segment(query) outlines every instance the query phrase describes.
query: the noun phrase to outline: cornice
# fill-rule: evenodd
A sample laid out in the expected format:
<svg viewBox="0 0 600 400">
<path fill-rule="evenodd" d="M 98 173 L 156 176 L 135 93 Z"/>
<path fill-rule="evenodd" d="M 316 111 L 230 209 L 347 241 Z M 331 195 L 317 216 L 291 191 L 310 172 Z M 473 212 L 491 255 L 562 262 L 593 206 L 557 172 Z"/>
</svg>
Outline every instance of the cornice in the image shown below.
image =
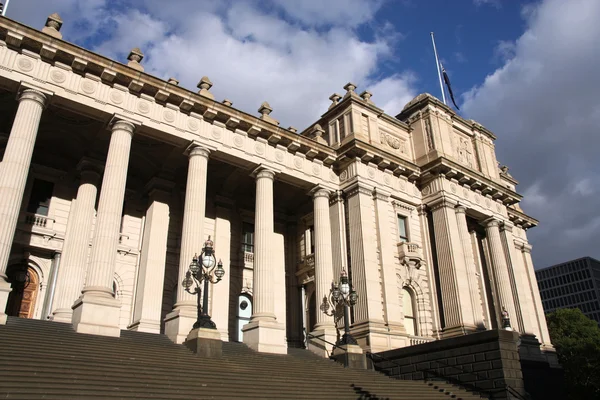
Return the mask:
<svg viewBox="0 0 600 400">
<path fill-rule="evenodd" d="M 125 91 L 130 91 L 137 95 L 144 95 L 156 98 L 156 102 L 179 109 L 185 113 L 194 113 L 210 119 L 221 118 L 227 121 L 236 120 L 236 127 L 254 131 L 253 136 L 261 135 L 267 138 L 276 137 L 284 144 L 292 145 L 297 142 L 298 151 L 306 153 L 312 149 L 320 159 L 335 159 L 335 150 L 325 145 L 242 111 L 156 77 L 105 57 L 73 44 L 51 36 L 7 18 L 0 18 L 0 40 L 4 40 L 9 47 L 16 50 L 29 53 L 41 58 L 44 62 L 62 66 L 76 73 L 90 77 L 109 85 L 121 86 Z"/>
<path fill-rule="evenodd" d="M 537 226 L 540 222 L 538 220 L 510 207 L 507 207 L 508 216 L 511 222 L 516 225 L 522 227 L 526 229 Z"/>
<path fill-rule="evenodd" d="M 444 157 L 440 157 L 421 167 L 420 184 L 424 186 L 435 177 L 442 175 L 447 179 L 454 179 L 458 180 L 459 184 L 469 186 L 473 189 L 478 188 L 484 195 L 489 194 L 494 200 L 499 199 L 506 205 L 517 203 L 521 201 L 522 195 L 508 188 L 501 185 L 478 172 L 456 163 Z"/>
</svg>

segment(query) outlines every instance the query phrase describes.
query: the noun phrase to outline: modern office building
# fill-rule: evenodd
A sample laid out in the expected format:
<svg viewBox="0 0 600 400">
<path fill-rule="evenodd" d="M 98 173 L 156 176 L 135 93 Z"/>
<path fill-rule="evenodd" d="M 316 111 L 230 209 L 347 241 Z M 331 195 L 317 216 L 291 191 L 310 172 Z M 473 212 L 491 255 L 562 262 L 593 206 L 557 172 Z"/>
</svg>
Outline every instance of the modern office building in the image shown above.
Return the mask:
<svg viewBox="0 0 600 400">
<path fill-rule="evenodd" d="M 215 100 L 208 77 L 201 78 L 197 93 L 179 86 L 177 79 L 162 80 L 144 72 L 142 51 L 134 48 L 123 64 L 62 40 L 60 16 L 53 14 L 42 31 L 0 17 L 0 323 L 6 322 L 8 315 L 70 323 L 77 332 L 119 337 L 122 328 L 165 335 L 177 343 L 184 341 L 197 317 L 197 299 L 181 285 L 194 255 L 210 236 L 226 271 L 222 281 L 211 287 L 208 308 L 223 341 L 241 341 L 257 351 L 280 353 L 305 344 L 304 331 L 333 342 L 337 334 L 336 325 L 319 308 L 333 280 L 346 270 L 358 295 L 350 329 L 361 347 L 376 352 L 501 327 L 505 309 L 516 332 L 539 339 L 540 350 L 553 352 L 536 283 L 526 231 L 538 223 L 520 209 L 515 179 L 496 161 L 494 134 L 475 121 L 464 119 L 431 95 L 421 94 L 392 116 L 379 109 L 367 90 L 359 94 L 355 84 L 347 84 L 343 95 L 334 94 L 322 117 L 302 130 L 281 127 L 275 110 L 264 101 L 255 115 L 232 107 L 232 102 Z"/>
<path fill-rule="evenodd" d="M 578 308 L 587 316 L 600 324 L 600 261 L 590 257 L 584 257 L 535 271 L 545 313 L 549 313 L 561 308 Z"/>
</svg>

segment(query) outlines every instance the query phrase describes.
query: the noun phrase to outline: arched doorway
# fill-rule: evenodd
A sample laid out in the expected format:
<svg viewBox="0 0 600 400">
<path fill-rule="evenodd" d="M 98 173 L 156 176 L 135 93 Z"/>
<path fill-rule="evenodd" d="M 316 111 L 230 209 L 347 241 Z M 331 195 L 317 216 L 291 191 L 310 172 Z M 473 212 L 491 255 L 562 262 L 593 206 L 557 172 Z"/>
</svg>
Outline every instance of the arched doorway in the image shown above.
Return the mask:
<svg viewBox="0 0 600 400">
<path fill-rule="evenodd" d="M 238 296 L 237 326 L 237 342 L 243 342 L 243 335 L 242 328 L 250 321 L 252 314 L 252 300 L 250 296 L 246 294 L 242 294 Z"/>
<path fill-rule="evenodd" d="M 39 290 L 39 277 L 36 271 L 31 267 L 24 265 L 17 265 L 8 268 L 7 272 L 8 280 L 11 285 L 12 290 L 9 295 L 6 311 L 6 315 L 32 319 L 34 315 L 36 302 Z"/>
</svg>

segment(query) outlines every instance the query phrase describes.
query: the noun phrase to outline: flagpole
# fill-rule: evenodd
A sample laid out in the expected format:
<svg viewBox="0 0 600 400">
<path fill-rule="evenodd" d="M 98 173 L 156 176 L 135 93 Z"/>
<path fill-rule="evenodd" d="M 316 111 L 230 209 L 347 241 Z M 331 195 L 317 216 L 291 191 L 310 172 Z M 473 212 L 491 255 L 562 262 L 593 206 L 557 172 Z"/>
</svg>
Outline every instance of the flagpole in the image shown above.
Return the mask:
<svg viewBox="0 0 600 400">
<path fill-rule="evenodd" d="M 442 93 L 442 99 L 444 104 L 447 105 L 443 86 L 441 73 L 440 68 L 440 64 L 436 48 L 434 37 L 434 32 L 430 32 L 434 51 L 435 56 L 438 75 L 441 93 Z"/>
<path fill-rule="evenodd" d="M 7 8 L 8 8 L 8 5 L 10 0 L 6 0 L 6 2 L 2 11 L 2 16 L 5 16 Z"/>
</svg>

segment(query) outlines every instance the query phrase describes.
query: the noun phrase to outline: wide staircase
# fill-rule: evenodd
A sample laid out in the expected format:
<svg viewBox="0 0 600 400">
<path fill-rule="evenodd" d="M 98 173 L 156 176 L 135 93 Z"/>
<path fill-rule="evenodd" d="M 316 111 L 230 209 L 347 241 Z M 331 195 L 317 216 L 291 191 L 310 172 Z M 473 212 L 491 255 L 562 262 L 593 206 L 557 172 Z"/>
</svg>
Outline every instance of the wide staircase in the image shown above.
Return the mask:
<svg viewBox="0 0 600 400">
<path fill-rule="evenodd" d="M 0 399 L 259 399 L 480 399 L 478 396 L 443 382 L 405 381 L 391 379 L 377 372 L 348 369 L 332 361 L 318 357 L 307 350 L 289 349 L 287 356 L 258 353 L 239 343 L 223 343 L 223 357 L 207 358 L 199 357 L 184 346 L 174 344 L 164 335 L 122 331 L 120 338 L 78 334 L 67 324 L 9 317 L 7 325 L 0 325 Z"/>
</svg>

